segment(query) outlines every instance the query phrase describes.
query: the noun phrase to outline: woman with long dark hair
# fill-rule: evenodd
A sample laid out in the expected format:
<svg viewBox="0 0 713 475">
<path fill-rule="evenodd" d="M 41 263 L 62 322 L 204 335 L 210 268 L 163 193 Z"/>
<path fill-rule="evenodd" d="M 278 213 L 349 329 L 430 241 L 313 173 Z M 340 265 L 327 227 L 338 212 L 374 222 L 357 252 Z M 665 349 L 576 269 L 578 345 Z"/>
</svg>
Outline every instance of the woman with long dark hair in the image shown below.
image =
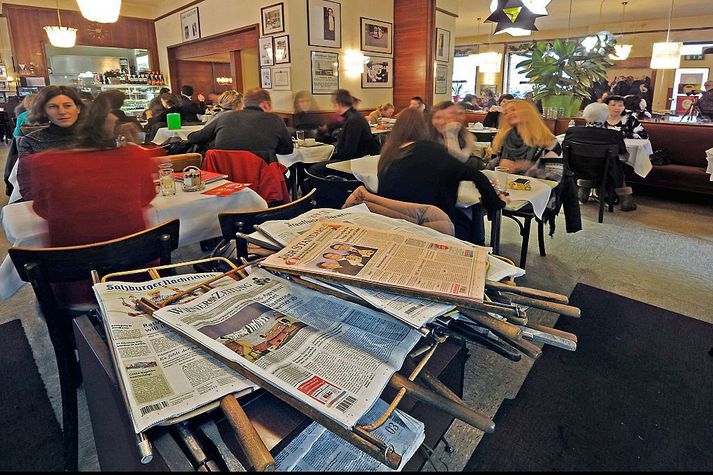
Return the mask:
<svg viewBox="0 0 713 475">
<path fill-rule="evenodd" d="M 478 170 L 463 164 L 449 154 L 443 145 L 429 140 L 428 128 L 422 114 L 415 110 L 408 109 L 403 111 L 381 152 L 378 167 L 378 194 L 387 198 L 414 203 L 435 205 L 448 214 L 454 223 L 457 237 L 480 245 L 484 240 L 484 232 L 481 226 L 473 226 L 472 221 L 460 210 L 456 208 L 458 189 L 461 181 L 472 180 L 480 192 L 482 203 L 488 210 L 498 210 L 505 206 L 505 202 L 500 198 L 487 178 Z"/>
</svg>

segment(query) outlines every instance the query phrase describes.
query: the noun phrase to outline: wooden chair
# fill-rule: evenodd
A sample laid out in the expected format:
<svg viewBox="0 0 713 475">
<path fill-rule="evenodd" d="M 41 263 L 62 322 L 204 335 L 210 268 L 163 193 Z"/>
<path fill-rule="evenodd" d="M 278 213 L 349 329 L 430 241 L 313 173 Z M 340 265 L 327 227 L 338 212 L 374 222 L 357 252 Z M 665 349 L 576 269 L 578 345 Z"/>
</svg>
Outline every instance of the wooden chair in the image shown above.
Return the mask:
<svg viewBox="0 0 713 475">
<path fill-rule="evenodd" d="M 236 240 L 236 256 L 238 259 L 242 257 L 248 258 L 248 250 L 246 241 L 237 237 L 236 233 L 241 233 L 248 234 L 255 231 L 255 226 L 270 220 L 276 220 L 291 219 L 314 208 L 316 204 L 313 197 L 317 194 L 317 189 L 313 189 L 308 194 L 297 200 L 287 204 L 262 210 L 231 212 L 219 213 L 218 217 L 221 228 L 223 240 L 227 242 L 234 239 Z"/>
<path fill-rule="evenodd" d="M 90 281 L 90 272 L 95 269 L 102 274 L 144 267 L 159 258 L 162 264 L 170 264 L 172 251 L 178 247 L 179 231 L 179 221 L 176 219 L 150 229 L 135 234 L 109 241 L 78 246 L 51 248 L 9 248 L 9 254 L 22 281 L 31 283 L 46 323 L 58 366 L 62 404 L 65 470 L 76 471 L 78 459 L 78 414 L 76 390 L 81 380 L 74 352 L 75 348 L 71 324 L 71 320 L 80 313 L 74 308 L 60 305 L 53 284 L 83 281 Z"/>
<path fill-rule="evenodd" d="M 163 163 L 171 163 L 175 172 L 180 172 L 188 166 L 195 166 L 200 168 L 202 163 L 202 156 L 198 153 L 184 153 L 186 154 L 168 155 L 153 157 L 153 159 L 157 165 Z"/>
<path fill-rule="evenodd" d="M 347 179 L 348 174 L 326 168 L 327 162 L 312 165 L 305 169 L 306 181 L 308 185 L 306 189 L 318 188 L 318 192 L 315 196 L 318 208 L 333 208 L 337 209 L 341 208 L 351 194 L 363 184 L 352 176 Z"/>
</svg>

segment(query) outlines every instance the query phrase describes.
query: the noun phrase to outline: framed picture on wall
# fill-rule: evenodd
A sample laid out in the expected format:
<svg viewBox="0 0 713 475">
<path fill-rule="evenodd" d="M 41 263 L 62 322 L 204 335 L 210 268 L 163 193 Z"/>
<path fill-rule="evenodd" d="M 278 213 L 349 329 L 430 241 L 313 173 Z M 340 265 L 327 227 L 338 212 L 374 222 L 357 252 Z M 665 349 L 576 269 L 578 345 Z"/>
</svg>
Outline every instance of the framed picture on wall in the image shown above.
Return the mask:
<svg viewBox="0 0 713 475">
<path fill-rule="evenodd" d="M 263 38 L 259 38 L 259 48 L 260 66 L 271 66 L 275 64 L 274 57 L 274 52 L 273 37 L 265 37 Z"/>
<path fill-rule="evenodd" d="M 483 97 L 491 97 L 491 93 L 493 97 L 497 97 L 497 85 L 488 85 L 484 84 L 480 86 L 480 96 Z"/>
<path fill-rule="evenodd" d="M 272 85 L 274 90 L 290 90 L 291 88 L 290 67 L 276 67 L 272 69 Z"/>
<path fill-rule="evenodd" d="M 275 64 L 282 64 L 291 62 L 290 48 L 289 35 L 283 35 L 274 37 L 274 48 Z"/>
<path fill-rule="evenodd" d="M 436 64 L 435 71 L 435 94 L 445 94 L 448 92 L 447 81 L 447 69 L 448 69 L 446 64 Z"/>
<path fill-rule="evenodd" d="M 269 68 L 261 68 L 260 73 L 260 79 L 261 87 L 265 89 L 272 89 L 272 78 L 271 69 Z"/>
<path fill-rule="evenodd" d="M 7 80 L 3 80 L 5 79 L 1 80 L 0 81 L 0 91 L 5 91 L 9 90 L 8 88 L 8 84 Z"/>
<path fill-rule="evenodd" d="M 330 94 L 337 89 L 339 89 L 339 78 L 338 74 L 339 68 L 339 55 L 336 53 L 311 51 L 311 72 L 312 94 Z"/>
<path fill-rule="evenodd" d="M 449 61 L 450 53 L 450 31 L 438 28 L 436 30 L 436 53 L 435 57 L 437 61 Z"/>
<path fill-rule="evenodd" d="M 269 35 L 277 33 L 281 33 L 285 31 L 284 16 L 284 3 L 279 3 L 273 5 L 261 8 L 262 30 L 262 35 Z"/>
<path fill-rule="evenodd" d="M 370 51 L 386 54 L 392 54 L 392 35 L 393 27 L 392 23 L 363 17 L 361 17 L 361 26 L 360 30 L 361 40 L 361 50 Z"/>
<path fill-rule="evenodd" d="M 307 0 L 308 28 L 308 44 L 312 46 L 316 46 L 336 48 L 341 48 L 341 5 L 338 1 L 324 0 Z"/>
<path fill-rule="evenodd" d="M 198 39 L 201 37 L 200 28 L 199 11 L 199 7 L 195 7 L 180 13 L 182 36 L 183 41 L 188 41 Z"/>
<path fill-rule="evenodd" d="M 7 77 L 7 69 L 6 65 L 2 64 L 0 64 L 0 78 L 4 78 Z"/>
<path fill-rule="evenodd" d="M 393 58 L 389 57 L 381 57 L 371 56 L 369 60 L 364 66 L 364 70 L 362 76 L 362 88 L 389 88 L 393 87 Z"/>
<path fill-rule="evenodd" d="M 8 98 L 5 92 L 0 92 L 0 103 L 4 103 L 7 102 Z"/>
</svg>

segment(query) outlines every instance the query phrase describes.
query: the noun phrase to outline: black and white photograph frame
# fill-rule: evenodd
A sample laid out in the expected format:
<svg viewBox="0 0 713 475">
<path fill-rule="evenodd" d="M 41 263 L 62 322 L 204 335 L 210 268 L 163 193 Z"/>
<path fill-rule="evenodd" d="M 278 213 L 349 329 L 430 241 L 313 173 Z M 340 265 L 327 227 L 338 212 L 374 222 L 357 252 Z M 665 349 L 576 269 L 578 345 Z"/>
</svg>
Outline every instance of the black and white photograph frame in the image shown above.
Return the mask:
<svg viewBox="0 0 713 475">
<path fill-rule="evenodd" d="M 7 68 L 5 64 L 0 64 L 0 78 L 6 78 L 7 76 Z"/>
<path fill-rule="evenodd" d="M 284 3 L 278 3 L 276 4 L 261 8 L 261 13 L 262 35 L 264 36 L 279 33 L 283 33 L 285 30 Z"/>
<path fill-rule="evenodd" d="M 291 62 L 290 43 L 289 39 L 289 35 L 284 35 L 280 36 L 274 36 L 274 50 L 275 64 L 285 64 Z"/>
<path fill-rule="evenodd" d="M 273 90 L 291 90 L 291 82 L 290 67 L 273 67 L 272 70 L 272 86 Z"/>
<path fill-rule="evenodd" d="M 448 64 L 436 64 L 435 69 L 435 94 L 446 94 L 448 91 L 447 82 Z"/>
<path fill-rule="evenodd" d="M 8 82 L 6 79 L 2 79 L 1 81 L 0 79 L 0 91 L 9 91 Z"/>
<path fill-rule="evenodd" d="M 258 39 L 259 45 L 259 54 L 260 66 L 271 66 L 275 64 L 274 52 L 274 48 L 273 37 L 264 37 Z"/>
<path fill-rule="evenodd" d="M 362 88 L 393 88 L 393 58 L 389 57 L 370 56 L 368 61 L 364 65 L 364 70 L 362 74 Z"/>
<path fill-rule="evenodd" d="M 436 54 L 435 57 L 436 61 L 441 61 L 448 62 L 450 57 L 450 39 L 451 35 L 450 31 L 440 28 L 436 28 L 436 41 L 435 50 Z"/>
<path fill-rule="evenodd" d="M 319 95 L 327 95 L 332 94 L 335 90 L 339 89 L 339 54 L 330 52 L 311 51 L 311 82 L 312 94 Z"/>
<path fill-rule="evenodd" d="M 272 89 L 272 75 L 271 68 L 260 68 L 260 78 L 261 88 L 266 89 Z"/>
<path fill-rule="evenodd" d="M 182 37 L 182 41 L 189 41 L 201 38 L 200 26 L 199 7 L 195 7 L 180 13 Z"/>
<path fill-rule="evenodd" d="M 361 50 L 391 55 L 393 51 L 393 23 L 364 17 L 360 17 Z"/>
<path fill-rule="evenodd" d="M 341 3 L 330 0 L 307 0 L 308 28 L 308 45 L 313 46 L 336 48 L 341 48 L 342 41 L 341 20 Z"/>
</svg>

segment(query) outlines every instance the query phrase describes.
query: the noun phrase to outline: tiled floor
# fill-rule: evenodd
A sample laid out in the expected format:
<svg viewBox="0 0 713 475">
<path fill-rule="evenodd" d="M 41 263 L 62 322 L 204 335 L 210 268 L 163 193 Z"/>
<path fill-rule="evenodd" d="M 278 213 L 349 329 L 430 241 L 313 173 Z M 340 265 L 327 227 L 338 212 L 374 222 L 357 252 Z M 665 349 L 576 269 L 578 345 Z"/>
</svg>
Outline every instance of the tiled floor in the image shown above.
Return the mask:
<svg viewBox="0 0 713 475">
<path fill-rule="evenodd" d="M 583 206 L 584 230 L 574 235 L 565 234 L 563 219 L 558 219 L 558 229 L 554 239 L 547 238 L 548 257 L 541 257 L 537 254 L 536 237 L 534 231 L 528 262 L 528 274 L 518 282 L 523 285 L 569 294 L 578 281 L 695 318 L 713 323 L 713 209 L 713 200 L 675 201 L 646 196 L 638 196 L 639 209 L 633 212 L 606 214 L 602 225 L 596 222 L 596 207 L 593 203 Z M 471 346 L 472 357 L 467 361 L 464 399 L 476 409 L 492 417 L 505 397 L 514 398 L 533 363 L 526 358 L 517 363 L 510 362 L 477 346 Z M 37 313 L 32 290 L 26 287 L 9 299 L 0 303 L 0 323 L 20 317 L 33 349 L 34 355 L 56 412 L 60 412 L 58 384 L 53 356 L 45 327 Z M 441 443 L 436 453 L 453 471 L 462 469 L 480 440 L 482 433 L 456 421 L 446 436 L 456 449 L 452 454 L 446 454 Z M 99 470 L 83 391 L 80 397 L 80 470 Z M 515 224 L 504 220 L 502 253 L 516 259 L 519 255 L 519 238 Z M 554 324 L 553 315 L 531 311 L 529 317 Z M 180 251 L 178 259 L 201 253 L 196 246 Z M 3 233 L 0 237 L 3 258 L 9 245 Z M 6 148 L 0 146 L 0 156 L 4 158 Z"/>
</svg>

